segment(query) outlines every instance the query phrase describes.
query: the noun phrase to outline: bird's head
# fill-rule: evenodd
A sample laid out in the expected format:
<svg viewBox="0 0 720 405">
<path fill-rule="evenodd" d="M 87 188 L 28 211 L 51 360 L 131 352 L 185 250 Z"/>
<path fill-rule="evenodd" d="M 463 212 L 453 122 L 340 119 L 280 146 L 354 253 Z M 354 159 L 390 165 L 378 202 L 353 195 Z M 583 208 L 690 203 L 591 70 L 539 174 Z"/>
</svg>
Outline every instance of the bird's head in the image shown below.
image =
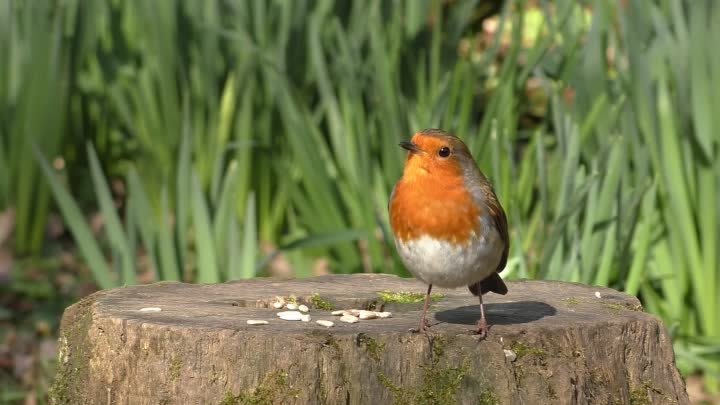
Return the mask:
<svg viewBox="0 0 720 405">
<path fill-rule="evenodd" d="M 404 177 L 408 180 L 419 177 L 429 176 L 438 177 L 451 177 L 463 176 L 466 172 L 467 165 L 475 166 L 473 159 L 466 145 L 457 137 L 437 129 L 428 129 L 416 133 L 410 141 L 401 142 L 400 146 L 408 151 L 404 172 Z"/>
</svg>

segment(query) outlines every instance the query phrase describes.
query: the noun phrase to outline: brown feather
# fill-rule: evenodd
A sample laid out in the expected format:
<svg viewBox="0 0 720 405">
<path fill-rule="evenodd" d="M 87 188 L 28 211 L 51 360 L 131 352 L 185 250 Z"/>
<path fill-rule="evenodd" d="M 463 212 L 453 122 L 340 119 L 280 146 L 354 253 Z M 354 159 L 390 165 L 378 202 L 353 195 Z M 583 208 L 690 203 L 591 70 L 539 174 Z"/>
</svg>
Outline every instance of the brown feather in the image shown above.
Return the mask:
<svg viewBox="0 0 720 405">
<path fill-rule="evenodd" d="M 495 273 L 494 273 L 483 280 L 468 287 L 472 294 L 477 296 L 488 292 L 492 292 L 505 295 L 508 290 L 504 282 L 498 273 L 502 272 L 506 266 L 510 245 L 507 221 L 505 213 L 489 183 L 486 183 L 486 202 L 489 213 L 504 243 L 504 247 L 502 255 Z"/>
</svg>

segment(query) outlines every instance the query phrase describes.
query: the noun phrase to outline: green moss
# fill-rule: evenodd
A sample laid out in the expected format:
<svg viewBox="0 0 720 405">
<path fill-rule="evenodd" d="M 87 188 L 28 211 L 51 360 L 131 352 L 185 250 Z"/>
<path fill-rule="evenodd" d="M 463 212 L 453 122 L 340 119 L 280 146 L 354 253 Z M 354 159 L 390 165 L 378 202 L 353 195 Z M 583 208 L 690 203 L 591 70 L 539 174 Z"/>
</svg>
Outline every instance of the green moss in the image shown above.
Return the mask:
<svg viewBox="0 0 720 405">
<path fill-rule="evenodd" d="M 435 361 L 439 360 L 439 358 L 443 356 L 445 352 L 445 348 L 447 344 L 447 339 L 442 336 L 434 336 L 431 341 L 431 346 L 432 360 Z"/>
<path fill-rule="evenodd" d="M 478 405 L 499 405 L 499 399 L 491 388 L 485 388 L 480 394 L 478 400 Z"/>
<path fill-rule="evenodd" d="M 334 307 L 330 302 L 324 299 L 317 293 L 313 293 L 310 298 L 310 301 L 314 307 L 318 309 L 331 311 L 335 308 Z"/>
<path fill-rule="evenodd" d="M 631 391 L 630 396 L 630 405 L 649 405 L 651 404 L 649 396 L 647 392 L 647 389 L 643 388 L 638 388 Z"/>
<path fill-rule="evenodd" d="M 650 380 L 644 380 L 641 387 L 634 386 L 636 387 L 631 390 L 630 397 L 630 405 L 649 405 L 653 403 L 653 402 L 650 396 L 650 392 L 663 398 L 664 402 L 671 403 L 677 402 L 670 396 L 664 393 L 659 389 L 653 386 Z"/>
<path fill-rule="evenodd" d="M 457 390 L 469 369 L 467 361 L 463 361 L 460 367 L 448 367 L 439 365 L 445 352 L 446 339 L 435 337 L 431 343 L 431 351 L 432 355 L 429 363 L 422 366 L 423 374 L 422 383 L 417 387 L 402 387 L 396 384 L 381 372 L 377 376 L 379 383 L 392 392 L 394 397 L 393 405 L 441 405 L 455 403 Z M 494 405 L 493 401 L 480 404 Z"/>
<path fill-rule="evenodd" d="M 396 384 L 391 380 L 383 373 L 379 373 L 377 377 L 379 383 L 387 389 L 392 392 L 394 398 L 393 405 L 413 405 L 413 396 L 410 390 L 404 389 Z"/>
<path fill-rule="evenodd" d="M 169 368 L 168 372 L 170 376 L 171 381 L 173 381 L 173 382 L 179 378 L 183 364 L 183 362 L 179 357 L 175 357 L 172 361 Z"/>
<path fill-rule="evenodd" d="M 298 301 L 296 296 L 294 295 L 290 295 L 290 296 L 285 298 L 286 303 L 298 304 Z"/>
<path fill-rule="evenodd" d="M 82 392 L 83 385 L 89 372 L 88 366 L 90 351 L 90 343 L 88 333 L 92 324 L 92 306 L 95 297 L 90 296 L 71 307 L 67 310 L 63 318 L 62 333 L 60 337 L 60 359 L 54 381 L 49 393 L 50 398 L 52 403 L 59 405 L 82 403 L 88 402 Z"/>
<path fill-rule="evenodd" d="M 511 346 L 511 350 L 513 350 L 519 359 L 525 356 L 534 356 L 542 360 L 546 359 L 547 353 L 543 349 L 537 348 L 533 348 L 521 342 L 516 342 Z"/>
<path fill-rule="evenodd" d="M 628 303 L 614 302 L 600 302 L 601 305 L 609 310 L 613 313 L 618 313 L 623 310 L 638 311 L 643 311 L 642 305 L 633 305 Z M 569 307 L 574 307 L 582 303 L 590 302 L 589 301 L 576 297 L 569 297 L 561 300 Z"/>
<path fill-rule="evenodd" d="M 643 311 L 643 310 L 641 305 L 633 305 L 614 302 L 612 303 L 603 303 L 603 306 L 609 310 L 613 313 L 616 314 L 622 311 Z"/>
<path fill-rule="evenodd" d="M 387 303 L 398 303 L 403 304 L 420 303 L 424 302 L 425 294 L 421 293 L 409 292 L 399 292 L 383 291 L 378 293 L 380 298 Z M 431 301 L 436 302 L 444 298 L 443 294 L 436 293 L 430 295 Z"/>
<path fill-rule="evenodd" d="M 218 404 L 221 405 L 238 405 L 238 400 L 236 396 L 230 391 L 227 391 L 224 396 L 222 401 Z"/>
<path fill-rule="evenodd" d="M 370 358 L 376 362 L 379 362 L 382 354 L 384 353 L 385 347 L 385 343 L 379 343 L 373 338 L 364 334 L 360 334 L 358 337 L 358 342 L 363 346 L 364 346 Z"/>
<path fill-rule="evenodd" d="M 603 303 L 603 306 L 609 310 L 613 313 L 616 314 L 626 309 L 624 305 L 616 303 Z"/>
<path fill-rule="evenodd" d="M 429 365 L 423 367 L 424 371 L 423 376 L 423 384 L 419 391 L 416 403 L 426 405 L 435 405 L 455 403 L 455 398 L 456 392 L 460 385 L 468 370 L 466 361 L 459 367 L 440 367 L 435 361 Z"/>
<path fill-rule="evenodd" d="M 327 394 L 328 390 L 324 383 L 325 379 L 321 377 L 318 382 L 319 384 L 319 392 L 318 405 L 327 405 Z M 320 374 L 324 374 L 322 370 Z"/>
<path fill-rule="evenodd" d="M 590 380 L 593 384 L 601 386 L 607 385 L 608 381 L 607 377 L 605 376 L 601 373 L 595 370 L 591 370 L 589 374 L 590 376 Z"/>
<path fill-rule="evenodd" d="M 288 373 L 283 370 L 267 374 L 261 383 L 252 392 L 242 393 L 235 395 L 228 390 L 219 405 L 270 405 L 284 403 L 290 398 L 298 396 L 300 389 L 295 389 L 288 383 Z"/>
</svg>

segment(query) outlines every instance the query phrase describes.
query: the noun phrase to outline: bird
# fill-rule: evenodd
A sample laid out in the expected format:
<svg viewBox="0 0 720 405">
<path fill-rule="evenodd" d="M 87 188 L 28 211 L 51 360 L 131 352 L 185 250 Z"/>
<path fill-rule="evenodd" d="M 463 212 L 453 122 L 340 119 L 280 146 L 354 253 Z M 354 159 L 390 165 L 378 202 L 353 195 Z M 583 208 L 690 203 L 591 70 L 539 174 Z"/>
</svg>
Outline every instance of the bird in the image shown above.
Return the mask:
<svg viewBox="0 0 720 405">
<path fill-rule="evenodd" d="M 409 141 L 400 142 L 399 146 L 407 150 L 403 173 L 393 188 L 388 204 L 390 225 L 399 257 L 406 268 L 414 277 L 428 285 L 419 327 L 412 332 L 427 332 L 430 327 L 427 314 L 433 286 L 452 288 L 467 286 L 472 294 L 479 297 L 480 317 L 473 332 L 482 338 L 486 337 L 489 329 L 483 303 L 483 294 L 490 292 L 505 295 L 509 290 L 499 274 L 506 265 L 510 245 L 506 215 L 490 182 L 478 167 L 468 148 L 460 138 L 441 129 L 426 129 L 415 133 Z"/>
</svg>

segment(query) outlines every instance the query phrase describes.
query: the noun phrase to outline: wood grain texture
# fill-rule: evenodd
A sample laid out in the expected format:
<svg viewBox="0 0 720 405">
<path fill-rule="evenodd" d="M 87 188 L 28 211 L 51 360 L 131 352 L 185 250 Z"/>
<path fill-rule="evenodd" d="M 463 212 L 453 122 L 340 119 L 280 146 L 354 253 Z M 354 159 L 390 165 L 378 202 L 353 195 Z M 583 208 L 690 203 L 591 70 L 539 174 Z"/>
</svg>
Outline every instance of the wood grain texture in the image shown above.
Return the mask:
<svg viewBox="0 0 720 405">
<path fill-rule="evenodd" d="M 423 293 L 425 286 L 413 280 L 384 275 L 351 275 L 282 281 L 261 279 L 215 285 L 162 283 L 101 291 L 66 309 L 61 328 L 59 370 L 51 395 L 53 404 L 205 404 L 482 404 L 690 404 L 675 365 L 671 343 L 662 323 L 642 310 L 637 299 L 606 288 L 567 283 L 540 281 L 510 282 L 507 296 L 487 295 L 485 303 L 491 330 L 488 338 L 482 342 L 468 332 L 479 317 L 477 301 L 464 289 L 436 291 L 444 296 L 432 306 L 435 323 L 429 336 L 407 333 L 419 320 L 421 304 L 384 302 L 378 291 Z M 318 297 L 337 308 L 380 308 L 393 312 L 393 318 L 362 321 L 356 324 L 342 324 L 326 310 L 312 308 Z M 310 305 L 312 323 L 279 321 L 271 304 L 276 296 L 294 296 Z M 335 327 L 329 329 L 315 323 L 317 319 L 335 320 Z M 248 318 L 269 320 L 265 326 L 246 325 Z M 139 312 L 145 307 L 160 307 L 162 312 Z"/>
</svg>

